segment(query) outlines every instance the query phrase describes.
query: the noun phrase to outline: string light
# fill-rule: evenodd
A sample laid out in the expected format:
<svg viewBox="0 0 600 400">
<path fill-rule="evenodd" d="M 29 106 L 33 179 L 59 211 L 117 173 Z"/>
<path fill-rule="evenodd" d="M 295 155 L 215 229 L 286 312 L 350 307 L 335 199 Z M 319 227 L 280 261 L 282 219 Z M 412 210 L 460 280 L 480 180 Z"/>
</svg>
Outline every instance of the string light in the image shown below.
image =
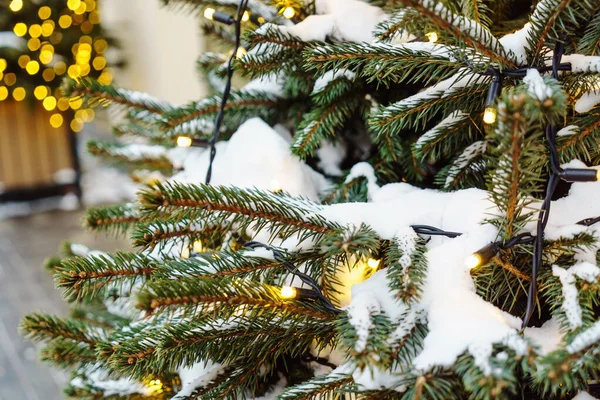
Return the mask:
<svg viewBox="0 0 600 400">
<path fill-rule="evenodd" d="M 41 44 L 40 40 L 37 38 L 30 38 L 27 43 L 27 47 L 32 51 L 35 51 L 39 49 Z"/>
<path fill-rule="evenodd" d="M 285 7 L 282 12 L 283 16 L 288 19 L 292 19 L 296 14 L 296 10 L 292 7 L 288 6 L 289 7 Z"/>
<path fill-rule="evenodd" d="M 80 97 L 76 97 L 78 98 L 73 98 L 69 99 L 69 105 L 71 108 L 71 109 L 75 110 L 79 109 L 82 105 L 83 103 L 83 99 Z"/>
<path fill-rule="evenodd" d="M 297 290 L 294 288 L 290 286 L 283 286 L 281 289 L 280 294 L 283 299 L 291 299 L 295 298 L 297 294 Z"/>
<path fill-rule="evenodd" d="M 43 107 L 48 111 L 52 111 L 56 106 L 57 102 L 55 97 L 53 96 L 47 96 L 43 101 Z"/>
<path fill-rule="evenodd" d="M 54 32 L 55 26 L 55 25 L 54 21 L 48 20 L 43 22 L 41 26 L 41 30 L 42 36 L 46 37 L 50 36 Z"/>
<path fill-rule="evenodd" d="M 63 118 L 61 114 L 59 113 L 54 113 L 56 114 L 52 114 L 49 120 L 50 124 L 53 128 L 58 128 L 62 126 L 63 122 Z"/>
<path fill-rule="evenodd" d="M 38 17 L 44 20 L 48 19 L 50 17 L 52 12 L 51 8 L 47 6 L 42 6 L 38 11 Z"/>
<path fill-rule="evenodd" d="M 177 140 L 177 146 L 182 147 L 190 147 L 192 144 L 192 138 L 185 136 L 178 136 L 176 142 Z"/>
<path fill-rule="evenodd" d="M 247 22 L 250 18 L 250 13 L 248 11 L 244 11 L 244 12 L 241 19 L 242 21 Z"/>
<path fill-rule="evenodd" d="M 31 75 L 33 75 L 39 72 L 40 66 L 38 62 L 34 60 L 32 60 L 28 62 L 26 66 L 26 71 Z"/>
<path fill-rule="evenodd" d="M 22 87 L 17 87 L 13 90 L 12 94 L 13 98 L 17 101 L 22 101 L 26 96 L 26 92 L 24 88 Z"/>
<path fill-rule="evenodd" d="M 193 243 L 193 250 L 197 253 L 201 253 L 205 251 L 205 249 L 201 240 L 195 240 Z"/>
<path fill-rule="evenodd" d="M 379 267 L 380 263 L 380 261 L 379 259 L 369 258 L 367 261 L 366 265 L 370 268 L 374 270 L 375 270 Z"/>
<path fill-rule="evenodd" d="M 22 0 L 12 0 L 10 4 L 9 5 L 10 10 L 14 12 L 17 12 L 21 10 L 23 6 L 23 4 Z"/>
<path fill-rule="evenodd" d="M 439 38 L 437 32 L 433 31 L 431 32 L 425 34 L 427 35 L 425 35 L 430 43 L 434 43 L 438 41 Z"/>
<path fill-rule="evenodd" d="M 78 9 L 81 5 L 82 4 L 81 0 L 68 0 L 67 2 L 67 6 L 70 10 L 74 11 Z"/>
<path fill-rule="evenodd" d="M 483 122 L 489 125 L 495 123 L 497 116 L 497 111 L 495 107 L 486 107 L 484 111 L 483 120 Z"/>
<path fill-rule="evenodd" d="M 162 393 L 163 389 L 163 387 L 162 382 L 158 379 L 152 379 L 154 380 L 150 380 L 147 386 L 149 390 L 152 394 L 155 394 Z"/>
<path fill-rule="evenodd" d="M 209 7 L 204 10 L 204 14 L 203 14 L 206 19 L 213 20 L 213 17 L 216 11 L 215 9 Z"/>
<path fill-rule="evenodd" d="M 0 86 L 0 101 L 1 101 L 5 100 L 8 96 L 8 91 L 7 87 L 3 86 Z"/>
<path fill-rule="evenodd" d="M 3 72 L 7 67 L 7 62 L 4 58 L 0 58 L 0 72 Z"/>
<path fill-rule="evenodd" d="M 15 84 L 16 82 L 16 75 L 13 73 L 7 73 L 4 77 L 4 81 L 7 86 L 11 86 Z"/>
<path fill-rule="evenodd" d="M 59 18 L 58 22 L 60 27 L 64 29 L 66 29 L 70 27 L 72 23 L 72 18 L 68 15 L 63 15 Z"/>
<path fill-rule="evenodd" d="M 282 190 L 282 188 L 280 184 L 277 180 L 273 179 L 270 183 L 270 190 L 275 193 L 280 193 Z"/>
<path fill-rule="evenodd" d="M 53 69 L 51 68 L 47 68 L 43 71 L 42 75 L 43 79 L 47 82 L 53 81 L 56 75 Z"/>
<path fill-rule="evenodd" d="M 28 31 L 30 36 L 36 38 L 42 35 L 42 29 L 40 25 L 38 24 L 34 24 L 30 26 Z"/>
<path fill-rule="evenodd" d="M 25 23 L 19 22 L 18 24 L 17 22 L 13 28 L 13 32 L 19 37 L 23 37 L 27 32 L 27 26 Z"/>
<path fill-rule="evenodd" d="M 245 55 L 246 55 L 247 51 L 245 48 L 241 47 L 240 46 L 237 50 L 236 54 L 236 58 L 240 59 L 241 58 Z"/>
<path fill-rule="evenodd" d="M 43 100 L 48 94 L 48 89 L 44 86 L 37 86 L 34 90 L 34 94 L 35 98 L 39 100 Z"/>
</svg>

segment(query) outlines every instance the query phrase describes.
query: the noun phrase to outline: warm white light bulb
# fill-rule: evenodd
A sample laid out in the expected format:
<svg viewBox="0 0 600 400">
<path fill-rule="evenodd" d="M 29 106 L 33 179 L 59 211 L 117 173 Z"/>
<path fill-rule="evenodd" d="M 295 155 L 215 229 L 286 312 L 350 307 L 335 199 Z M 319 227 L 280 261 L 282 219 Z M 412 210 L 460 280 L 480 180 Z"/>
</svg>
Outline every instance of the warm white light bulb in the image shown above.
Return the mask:
<svg viewBox="0 0 600 400">
<path fill-rule="evenodd" d="M 476 253 L 474 253 L 467 257 L 465 261 L 465 265 L 470 269 L 474 269 L 482 264 L 482 259 L 480 255 Z"/>
<path fill-rule="evenodd" d="M 277 193 L 282 191 L 282 188 L 280 184 L 277 180 L 273 179 L 272 181 L 271 179 L 270 185 L 271 191 Z"/>
<path fill-rule="evenodd" d="M 598 169 L 596 173 L 596 180 L 599 181 L 600 181 L 600 169 Z"/>
<path fill-rule="evenodd" d="M 283 286 L 281 289 L 281 297 L 285 299 L 291 299 L 296 297 L 297 292 L 295 288 L 288 286 Z"/>
<path fill-rule="evenodd" d="M 434 43 L 437 42 L 439 37 L 438 36 L 437 32 L 433 31 L 431 32 L 430 32 L 425 35 L 428 39 L 430 43 Z"/>
<path fill-rule="evenodd" d="M 193 242 L 193 249 L 196 253 L 200 253 L 204 252 L 204 248 L 203 244 L 201 240 L 197 240 Z"/>
<path fill-rule="evenodd" d="M 210 20 L 213 20 L 214 12 L 215 14 L 216 10 L 212 8 L 206 8 L 204 11 L 204 17 Z"/>
<path fill-rule="evenodd" d="M 247 50 L 245 48 L 241 47 L 240 46 L 237 50 L 236 54 L 236 58 L 242 58 L 245 54 L 246 56 Z"/>
<path fill-rule="evenodd" d="M 184 136 L 180 136 L 178 137 L 177 138 L 177 145 L 180 147 L 190 147 L 192 144 L 192 140 L 190 137 Z"/>
<path fill-rule="evenodd" d="M 380 261 L 379 259 L 369 258 L 367 261 L 367 266 L 372 269 L 376 269 L 379 267 Z"/>
<path fill-rule="evenodd" d="M 284 17 L 288 19 L 292 19 L 296 14 L 296 10 L 293 8 L 289 6 L 285 8 L 282 13 Z"/>
<path fill-rule="evenodd" d="M 484 123 L 489 124 L 493 124 L 496 120 L 497 112 L 495 108 L 493 107 L 486 107 L 484 113 L 483 119 Z"/>
<path fill-rule="evenodd" d="M 249 20 L 250 18 L 250 13 L 248 11 L 244 11 L 243 15 L 242 16 L 241 20 L 245 22 Z"/>
</svg>

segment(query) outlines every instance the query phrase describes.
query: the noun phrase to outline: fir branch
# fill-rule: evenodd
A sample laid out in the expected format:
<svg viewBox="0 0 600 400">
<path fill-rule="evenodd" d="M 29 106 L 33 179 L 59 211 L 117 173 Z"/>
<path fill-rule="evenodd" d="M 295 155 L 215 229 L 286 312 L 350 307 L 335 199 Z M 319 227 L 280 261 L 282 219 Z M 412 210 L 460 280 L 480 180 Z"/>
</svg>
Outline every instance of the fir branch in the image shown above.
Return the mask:
<svg viewBox="0 0 600 400">
<path fill-rule="evenodd" d="M 587 27 L 583 36 L 580 40 L 577 46 L 579 52 L 585 55 L 589 55 L 596 56 L 600 55 L 600 10 L 598 10 L 592 19 L 588 21 Z"/>
<path fill-rule="evenodd" d="M 330 204 L 350 202 L 367 202 L 368 198 L 367 179 L 361 176 L 353 179 L 348 182 L 345 181 L 335 186 L 327 195 L 323 200 L 323 204 Z"/>
<path fill-rule="evenodd" d="M 434 82 L 448 78 L 457 72 L 462 65 L 452 56 L 452 49 L 434 44 L 417 42 L 396 45 L 353 43 L 331 44 L 316 46 L 305 51 L 304 55 L 311 69 L 326 70 L 349 69 L 368 82 L 375 82 L 387 85 L 401 83 L 429 85 Z"/>
<path fill-rule="evenodd" d="M 570 123 L 575 126 L 575 132 L 571 135 L 558 137 L 557 149 L 562 162 L 567 162 L 573 159 L 592 160 L 597 157 L 600 152 L 597 144 L 600 139 L 600 107 L 596 106 L 586 114 L 577 116 Z"/>
<path fill-rule="evenodd" d="M 129 230 L 135 224 L 141 220 L 136 203 L 125 203 L 116 205 L 100 207 L 88 208 L 85 213 L 84 221 L 85 226 L 94 231 L 104 232 L 115 235 L 123 234 Z"/>
<path fill-rule="evenodd" d="M 165 220 L 157 220 L 155 219 L 151 222 L 145 222 L 137 224 L 131 236 L 133 246 L 141 247 L 147 250 L 152 250 L 156 248 L 163 249 L 164 247 L 183 246 L 189 243 L 199 240 L 210 243 L 217 242 L 226 233 L 227 229 L 219 224 L 196 223 L 192 223 L 187 219 Z"/>
<path fill-rule="evenodd" d="M 92 140 L 87 142 L 87 149 L 89 153 L 95 156 L 99 156 L 112 163 L 118 166 L 125 166 L 133 170 L 137 169 L 158 170 L 170 175 L 174 171 L 174 167 L 171 162 L 167 157 L 163 147 L 147 145 L 123 145 L 112 142 L 104 142 Z"/>
<path fill-rule="evenodd" d="M 66 260 L 55 274 L 55 282 L 57 287 L 65 289 L 64 295 L 66 299 L 80 300 L 84 297 L 92 297 L 102 288 L 109 284 L 121 283 L 120 294 L 124 293 L 122 284 L 126 282 L 132 285 L 136 282 L 147 280 L 154 271 L 160 268 L 156 261 L 143 254 L 118 252 L 111 255 L 95 255 L 84 257 L 78 257 Z"/>
<path fill-rule="evenodd" d="M 83 97 L 90 107 L 108 102 L 128 108 L 146 111 L 155 114 L 162 114 L 172 109 L 170 104 L 160 101 L 146 94 L 142 93 L 114 87 L 110 85 L 104 85 L 91 78 L 86 77 L 75 80 L 69 78 L 65 78 L 62 88 L 64 95 L 73 98 Z"/>
<path fill-rule="evenodd" d="M 91 365 L 97 363 L 97 358 L 92 348 L 91 350 L 88 344 L 57 338 L 52 342 L 43 347 L 40 353 L 40 360 L 62 369 L 69 369 L 86 365 Z"/>
<path fill-rule="evenodd" d="M 463 44 L 476 50 L 480 54 L 503 67 L 514 68 L 517 66 L 513 54 L 506 52 L 498 40 L 493 36 L 489 30 L 475 21 L 465 17 L 456 14 L 445 7 L 442 3 L 435 0 L 399 0 L 406 6 L 414 9 L 436 26 L 438 27 L 438 31 L 446 33 L 457 39 L 459 44 Z"/>
<path fill-rule="evenodd" d="M 345 314 L 340 317 L 338 321 L 337 331 L 341 342 L 349 355 L 353 363 L 361 370 L 379 368 L 383 370 L 387 369 L 392 363 L 392 349 L 389 344 L 390 338 L 393 331 L 393 325 L 389 317 L 378 310 L 376 311 L 368 310 L 369 314 L 369 322 L 362 320 L 360 321 L 369 327 L 365 333 L 365 326 L 355 327 L 352 323 L 352 309 L 349 309 L 349 314 Z"/>
<path fill-rule="evenodd" d="M 427 265 L 425 241 L 421 239 L 412 231 L 404 237 L 396 238 L 389 243 L 384 254 L 384 262 L 387 267 L 387 276 L 391 288 L 396 291 L 396 297 L 403 302 L 407 303 L 415 301 L 419 299 L 427 272 Z"/>
<path fill-rule="evenodd" d="M 420 13 L 416 10 L 411 8 L 402 8 L 397 10 L 388 18 L 384 21 L 378 24 L 375 29 L 374 34 L 377 39 L 382 42 L 390 42 L 397 37 L 404 34 L 420 31 L 419 21 L 422 17 Z"/>
<path fill-rule="evenodd" d="M 272 308 L 281 313 L 282 317 L 313 318 L 325 321 L 334 319 L 335 315 L 320 308 L 318 304 L 291 300 L 281 299 L 278 288 L 250 281 L 243 281 L 235 278 L 223 279 L 204 279 L 202 280 L 185 278 L 178 281 L 162 280 L 150 281 L 138 294 L 138 303 L 140 308 L 150 312 L 155 312 L 174 307 L 178 308 L 182 307 L 203 312 L 205 311 L 223 318 L 229 317 L 235 312 L 232 306 L 245 306 L 246 314 L 249 318 L 264 314 L 265 309 Z"/>
<path fill-rule="evenodd" d="M 348 375 L 333 372 L 328 374 L 317 376 L 303 383 L 288 387 L 278 398 L 282 400 L 319 400 L 334 399 L 343 396 L 339 390 L 354 382 L 352 377 Z"/>
<path fill-rule="evenodd" d="M 159 184 L 140 193 L 140 200 L 148 216 L 164 215 L 177 219 L 204 220 L 216 225 L 220 225 L 226 221 L 230 225 L 235 225 L 242 231 L 251 226 L 257 231 L 268 226 L 272 235 L 280 235 L 285 238 L 295 234 L 300 234 L 301 240 L 313 236 L 318 236 L 339 228 L 337 224 L 326 220 L 318 214 L 321 206 L 304 199 L 299 199 L 283 193 L 272 193 L 254 189 L 242 190 L 232 187 L 205 185 L 189 185 L 178 183 Z"/>
<path fill-rule="evenodd" d="M 100 339 L 97 333 L 93 333 L 86 325 L 78 321 L 66 319 L 61 319 L 57 317 L 35 313 L 25 315 L 20 324 L 19 329 L 27 338 L 38 341 L 51 341 L 57 339 L 67 339 L 72 341 L 86 344 L 92 348 Z"/>
</svg>

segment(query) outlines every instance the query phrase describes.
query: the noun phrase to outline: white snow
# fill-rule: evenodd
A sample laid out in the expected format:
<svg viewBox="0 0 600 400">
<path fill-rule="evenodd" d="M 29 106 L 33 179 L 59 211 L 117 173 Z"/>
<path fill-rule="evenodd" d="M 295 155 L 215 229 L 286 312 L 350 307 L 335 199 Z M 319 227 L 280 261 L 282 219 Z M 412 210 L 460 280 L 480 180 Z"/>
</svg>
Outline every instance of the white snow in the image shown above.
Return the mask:
<svg viewBox="0 0 600 400">
<path fill-rule="evenodd" d="M 379 186 L 377 184 L 377 179 L 374 170 L 372 166 L 366 162 L 359 162 L 352 167 L 350 171 L 345 180 L 346 184 L 359 177 L 365 177 L 367 180 L 367 187 L 369 199 L 379 190 Z"/>
<path fill-rule="evenodd" d="M 565 136 L 570 136 L 575 134 L 579 132 L 579 127 L 576 125 L 569 125 L 559 130 L 556 134 L 558 137 Z"/>
<path fill-rule="evenodd" d="M 572 354 L 583 350 L 587 347 L 597 342 L 600 338 L 600 321 L 597 321 L 590 327 L 585 330 L 581 333 L 576 336 L 566 348 L 568 352 Z"/>
<path fill-rule="evenodd" d="M 531 23 L 526 23 L 524 27 L 512 33 L 506 35 L 499 39 L 499 41 L 504 49 L 512 54 L 518 65 L 525 65 L 527 61 L 527 50 L 529 47 L 527 39 L 530 33 L 531 27 Z"/>
<path fill-rule="evenodd" d="M 469 117 L 469 115 L 459 110 L 453 112 L 441 121 L 434 127 L 427 131 L 422 135 L 418 139 L 415 144 L 415 147 L 419 149 L 443 132 L 443 130 L 454 125 L 456 123 L 465 119 Z"/>
<path fill-rule="evenodd" d="M 212 380 L 220 373 L 224 370 L 224 366 L 220 364 L 209 361 L 205 363 L 196 363 L 189 367 L 180 367 L 178 371 L 182 384 L 182 388 L 174 397 L 174 399 L 187 397 L 191 395 L 194 390 L 207 384 Z"/>
<path fill-rule="evenodd" d="M 315 82 L 313 89 L 313 94 L 321 91 L 332 81 L 338 79 L 346 79 L 352 81 L 355 77 L 355 73 L 349 70 L 345 69 L 339 69 L 335 70 L 331 70 L 327 71 L 320 76 Z"/>
<path fill-rule="evenodd" d="M 584 113 L 588 112 L 595 106 L 600 102 L 600 91 L 594 91 L 590 92 L 585 92 L 576 102 L 574 106 L 575 111 L 579 113 Z"/>
<path fill-rule="evenodd" d="M 595 281 L 600 274 L 600 269 L 595 265 L 588 262 L 581 262 L 567 269 L 562 268 L 556 265 L 552 266 L 553 275 L 559 278 L 563 287 L 562 291 L 564 299 L 561 306 L 566 315 L 568 321 L 572 329 L 582 326 L 582 312 L 578 298 L 578 290 L 576 286 L 576 277 L 591 283 Z"/>
<path fill-rule="evenodd" d="M 132 380 L 128 378 L 110 379 L 108 372 L 98 367 L 94 368 L 89 368 L 86 374 L 88 379 L 85 381 L 79 377 L 74 378 L 70 382 L 74 387 L 84 389 L 88 382 L 94 387 L 100 389 L 105 397 L 116 395 L 117 396 L 125 396 L 135 394 L 141 394 L 145 396 L 150 396 L 152 393 L 152 389 L 137 381 Z"/>
<path fill-rule="evenodd" d="M 340 165 L 346 155 L 346 150 L 344 145 L 340 142 L 322 141 L 320 148 L 315 152 L 319 160 L 317 164 L 320 169 L 326 174 L 335 177 L 343 175 L 343 171 L 341 170 Z"/>
<path fill-rule="evenodd" d="M 445 182 L 445 187 L 448 188 L 452 183 L 458 174 L 460 174 L 466 166 L 470 163 L 472 159 L 485 153 L 487 144 L 486 145 L 486 141 L 476 141 L 463 150 L 463 151 L 452 164 L 448 172 L 448 175 Z"/>
<path fill-rule="evenodd" d="M 526 75 L 523 79 L 523 83 L 527 86 L 529 95 L 533 98 L 538 100 L 541 102 L 553 96 L 553 89 L 547 86 L 542 77 L 538 71 L 534 69 L 528 69 Z"/>
<path fill-rule="evenodd" d="M 595 397 L 591 396 L 588 392 L 582 391 L 580 391 L 576 396 L 571 399 L 574 400 L 599 400 Z"/>
<path fill-rule="evenodd" d="M 524 336 L 532 341 L 534 345 L 538 346 L 538 353 L 541 355 L 545 355 L 555 350 L 561 346 L 563 339 L 563 335 L 560 331 L 560 327 L 557 318 L 552 318 L 544 323 L 541 327 L 527 327 L 524 331 Z"/>
<path fill-rule="evenodd" d="M 571 72 L 575 73 L 588 72 L 600 72 L 600 56 L 588 56 L 577 54 L 572 54 L 568 55 L 564 55 L 561 60 L 562 63 L 571 63 Z"/>
</svg>

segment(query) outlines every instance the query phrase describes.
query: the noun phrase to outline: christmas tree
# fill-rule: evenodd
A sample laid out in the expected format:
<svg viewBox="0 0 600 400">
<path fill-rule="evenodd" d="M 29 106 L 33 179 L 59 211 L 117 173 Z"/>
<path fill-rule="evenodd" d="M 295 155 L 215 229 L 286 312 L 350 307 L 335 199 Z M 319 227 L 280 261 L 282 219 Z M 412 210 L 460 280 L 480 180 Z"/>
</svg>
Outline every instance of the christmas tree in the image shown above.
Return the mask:
<svg viewBox="0 0 600 400">
<path fill-rule="evenodd" d="M 41 358 L 74 374 L 65 393 L 76 398 L 235 399 L 438 399 L 589 398 L 596 386 L 600 348 L 599 185 L 600 133 L 600 3 L 593 0 L 490 1 L 446 0 L 347 0 L 283 1 L 165 0 L 171 7 L 201 14 L 203 30 L 226 50 L 201 55 L 198 65 L 216 91 L 215 96 L 177 107 L 146 95 L 83 78 L 63 82 L 64 93 L 89 105 L 111 105 L 122 111 L 125 122 L 115 127 L 116 134 L 141 137 L 146 144 L 90 143 L 90 149 L 108 160 L 129 166 L 133 178 L 146 184 L 135 202 L 87 210 L 85 224 L 94 231 L 130 235 L 136 251 L 109 254 L 66 243 L 63 257 L 50 260 L 47 265 L 74 311 L 69 318 L 35 314 L 25 316 L 21 328 L 30 338 L 46 342 Z M 247 81 L 237 89 L 231 87 L 233 73 Z"/>
</svg>

